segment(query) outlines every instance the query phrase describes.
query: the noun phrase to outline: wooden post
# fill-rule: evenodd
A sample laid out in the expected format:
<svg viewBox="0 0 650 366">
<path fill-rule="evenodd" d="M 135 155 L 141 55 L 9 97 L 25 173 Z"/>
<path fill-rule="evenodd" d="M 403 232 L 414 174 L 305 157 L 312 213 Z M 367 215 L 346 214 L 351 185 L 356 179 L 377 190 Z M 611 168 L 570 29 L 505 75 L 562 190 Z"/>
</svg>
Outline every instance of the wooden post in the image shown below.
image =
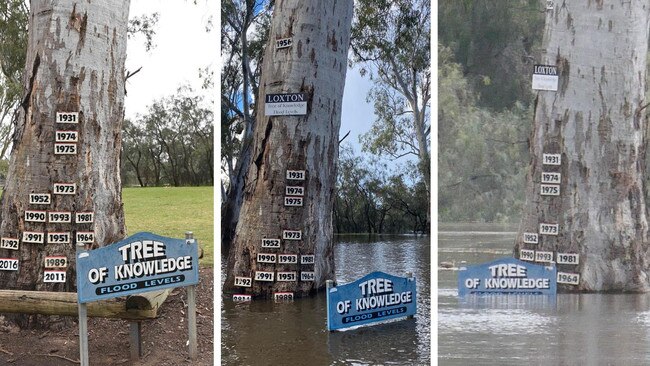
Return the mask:
<svg viewBox="0 0 650 366">
<path fill-rule="evenodd" d="M 142 354 L 141 331 L 141 321 L 129 321 L 130 333 L 130 355 L 132 361 L 138 361 Z"/>
<path fill-rule="evenodd" d="M 40 314 L 45 315 L 78 316 L 79 306 L 77 293 L 69 292 L 28 291 L 24 290 L 0 290 L 0 313 Z M 96 317 L 129 320 L 144 320 L 156 318 L 164 300 L 161 296 L 143 296 L 146 294 L 137 294 L 126 299 L 122 298 L 116 298 L 90 302 L 85 304 L 87 317 Z M 163 291 L 161 295 L 165 295 L 167 291 Z"/>
<path fill-rule="evenodd" d="M 189 353 L 190 359 L 195 360 L 198 354 L 197 335 L 196 312 L 196 285 L 192 285 L 187 287 L 188 305 L 188 320 L 189 342 Z M 186 243 L 189 244 L 194 240 L 193 233 L 188 231 L 185 234 Z"/>
<path fill-rule="evenodd" d="M 407 278 L 412 279 L 413 277 L 413 273 L 411 272 L 407 272 L 406 275 Z M 407 315 L 407 319 L 413 319 L 414 317 L 413 315 L 409 315 L 408 317 Z M 416 303 L 416 307 L 417 309 L 417 305 Z"/>
<path fill-rule="evenodd" d="M 80 362 L 81 366 L 89 366 L 88 340 L 87 317 L 87 303 L 79 303 L 78 306 L 79 337 L 80 357 Z M 77 255 L 86 249 L 83 243 L 77 243 L 76 250 Z"/>
<path fill-rule="evenodd" d="M 334 281 L 332 280 L 326 280 L 326 303 L 327 321 L 327 325 L 328 331 L 332 331 L 330 323 L 330 319 L 329 315 L 330 303 L 329 305 L 330 299 L 330 289 L 335 286 L 334 285 Z"/>
</svg>

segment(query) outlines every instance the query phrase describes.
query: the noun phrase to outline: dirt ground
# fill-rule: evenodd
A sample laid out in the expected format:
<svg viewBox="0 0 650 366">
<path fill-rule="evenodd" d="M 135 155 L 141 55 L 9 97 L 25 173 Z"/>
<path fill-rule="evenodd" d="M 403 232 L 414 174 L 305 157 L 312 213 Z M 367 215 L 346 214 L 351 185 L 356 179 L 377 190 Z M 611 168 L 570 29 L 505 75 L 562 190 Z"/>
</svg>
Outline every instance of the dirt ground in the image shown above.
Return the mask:
<svg viewBox="0 0 650 366">
<path fill-rule="evenodd" d="M 213 268 L 200 268 L 200 282 L 197 289 L 198 360 L 191 361 L 188 354 L 187 307 L 186 291 L 182 288 L 174 289 L 162 306 L 157 318 L 142 322 L 142 338 L 143 356 L 140 361 L 130 362 L 129 339 L 129 325 L 127 321 L 95 318 L 90 318 L 88 322 L 89 338 L 89 365 L 132 365 L 139 366 L 214 365 L 214 312 L 213 301 L 214 295 Z M 78 324 L 68 326 L 58 330 L 22 330 L 10 325 L 0 316 L 0 365 L 33 366 L 39 365 L 58 366 L 79 364 Z"/>
</svg>

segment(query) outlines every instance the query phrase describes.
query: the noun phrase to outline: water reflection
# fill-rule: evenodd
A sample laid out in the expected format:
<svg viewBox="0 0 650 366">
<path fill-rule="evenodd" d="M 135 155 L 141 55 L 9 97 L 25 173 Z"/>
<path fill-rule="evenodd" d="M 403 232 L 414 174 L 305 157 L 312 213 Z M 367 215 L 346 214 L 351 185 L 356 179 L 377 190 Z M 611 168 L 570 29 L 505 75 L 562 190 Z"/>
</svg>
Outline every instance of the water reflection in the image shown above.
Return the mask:
<svg viewBox="0 0 650 366">
<path fill-rule="evenodd" d="M 230 300 L 222 300 L 222 365 L 378 365 L 430 365 L 430 263 L 429 238 L 418 238 L 410 236 L 393 236 L 381 238 L 364 236 L 346 236 L 338 238 L 335 248 L 336 274 L 338 283 L 348 283 L 374 271 L 382 271 L 399 276 L 405 276 L 408 271 L 417 277 L 417 292 L 418 312 L 415 318 L 341 332 L 327 332 L 326 327 L 326 302 L 324 292 L 313 297 L 280 304 L 269 301 L 255 301 L 251 303 L 236 305 Z"/>
<path fill-rule="evenodd" d="M 494 364 L 605 365 L 650 365 L 650 349 L 647 345 L 650 340 L 650 294 L 557 294 L 552 302 L 547 296 L 514 297 L 504 296 L 489 296 L 461 299 L 457 296 L 456 271 L 439 271 L 438 355 L 440 365 Z M 469 232 L 465 235 L 448 235 L 439 232 L 439 261 L 465 260 L 469 264 L 486 262 L 504 256 L 497 251 L 511 251 L 514 237 Z M 475 249 L 473 252 L 446 250 L 463 247 Z M 455 225 L 453 231 L 460 231 L 462 226 Z M 488 227 L 482 226 L 479 231 L 489 231 Z M 465 225 L 466 229 L 477 231 L 472 227 Z M 494 231 L 504 231 L 501 227 Z"/>
<path fill-rule="evenodd" d="M 503 309 L 554 309 L 557 302 L 557 296 L 534 295 L 518 294 L 510 294 L 476 295 L 470 294 L 459 298 L 459 307 L 464 308 L 480 308 Z"/>
<path fill-rule="evenodd" d="M 415 319 L 409 319 L 368 327 L 363 327 L 351 331 L 335 332 L 330 333 L 328 339 L 328 350 L 335 360 L 332 365 L 347 365 L 353 362 L 359 365 L 374 365 L 379 364 L 408 365 L 417 364 L 419 357 L 413 350 L 417 348 L 418 342 L 417 325 Z M 362 355 L 363 359 L 355 359 Z M 396 338 L 401 340 L 395 343 Z M 381 347 L 375 345 L 386 345 Z"/>
</svg>

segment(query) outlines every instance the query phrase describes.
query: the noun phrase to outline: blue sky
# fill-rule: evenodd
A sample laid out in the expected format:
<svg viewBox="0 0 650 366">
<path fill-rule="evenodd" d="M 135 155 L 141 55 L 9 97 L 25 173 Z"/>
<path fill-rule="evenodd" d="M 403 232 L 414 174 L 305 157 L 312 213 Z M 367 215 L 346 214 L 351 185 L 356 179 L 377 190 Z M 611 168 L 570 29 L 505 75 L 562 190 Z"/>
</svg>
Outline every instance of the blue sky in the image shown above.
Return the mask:
<svg viewBox="0 0 650 366">
<path fill-rule="evenodd" d="M 132 72 L 142 66 L 141 71 L 127 81 L 127 95 L 125 103 L 125 113 L 127 118 L 134 119 L 136 115 L 146 113 L 148 106 L 158 99 L 174 94 L 177 88 L 183 84 L 190 84 L 195 90 L 200 91 L 199 69 L 212 64 L 215 73 L 214 78 L 218 78 L 218 69 L 216 65 L 220 52 L 217 40 L 218 30 L 218 1 L 198 1 L 195 6 L 192 1 L 178 0 L 131 0 L 130 17 L 158 12 L 159 20 L 154 41 L 156 47 L 147 53 L 144 49 L 144 42 L 140 36 L 129 39 L 127 54 L 126 69 Z M 372 104 L 365 101 L 371 85 L 369 78 L 360 76 L 357 68 L 347 70 L 340 134 L 341 138 L 350 130 L 350 134 L 344 141 L 352 145 L 357 154 L 362 153 L 358 137 L 369 130 L 375 117 Z M 207 100 L 216 101 L 217 89 L 202 92 Z M 211 16 L 214 23 L 212 32 L 208 33 L 204 30 Z"/>
<path fill-rule="evenodd" d="M 198 70 L 216 62 L 219 52 L 217 40 L 218 28 L 207 34 L 205 29 L 211 15 L 216 17 L 218 1 L 199 1 L 195 6 L 191 1 L 175 0 L 131 0 L 130 17 L 158 12 L 159 20 L 154 41 L 156 47 L 149 52 L 145 52 L 143 37 L 130 38 L 128 42 L 126 69 L 132 72 L 142 67 L 141 71 L 129 79 L 126 86 L 127 92 L 125 107 L 126 118 L 134 118 L 136 114 L 145 114 L 148 106 L 155 100 L 174 94 L 177 88 L 186 82 L 199 92 L 201 84 Z M 208 100 L 215 100 L 216 90 L 202 92 Z"/>
</svg>

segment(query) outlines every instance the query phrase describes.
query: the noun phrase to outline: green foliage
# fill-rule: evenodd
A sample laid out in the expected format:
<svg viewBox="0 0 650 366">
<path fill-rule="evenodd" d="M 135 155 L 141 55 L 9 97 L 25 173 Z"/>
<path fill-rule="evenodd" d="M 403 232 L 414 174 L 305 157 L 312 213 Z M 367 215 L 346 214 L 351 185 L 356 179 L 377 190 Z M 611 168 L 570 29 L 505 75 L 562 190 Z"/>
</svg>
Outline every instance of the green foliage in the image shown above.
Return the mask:
<svg viewBox="0 0 650 366">
<path fill-rule="evenodd" d="M 533 111 L 531 107 L 526 107 L 521 103 L 517 103 L 509 110 L 497 113 L 477 105 L 478 99 L 463 74 L 461 65 L 453 62 L 451 49 L 439 45 L 439 94 L 438 135 L 439 153 L 438 157 L 439 213 L 439 221 L 465 221 L 504 222 L 517 220 L 523 203 L 525 176 L 529 160 L 528 155 L 528 136 L 530 135 Z"/>
<path fill-rule="evenodd" d="M 429 226 L 427 221 L 428 213 L 428 192 L 422 180 L 413 184 L 418 174 L 416 169 L 412 165 L 391 174 L 387 176 L 388 167 L 376 160 L 369 160 L 359 156 L 355 156 L 352 149 L 349 145 L 344 144 L 341 148 L 336 188 L 336 198 L 334 212 L 334 228 L 337 233 L 415 233 L 428 232 Z"/>
<path fill-rule="evenodd" d="M 539 47 L 543 34 L 545 7 L 539 0 L 495 0 L 489 1 L 467 0 L 462 1 L 452 0 L 440 0 L 438 4 L 439 42 L 451 48 L 456 60 L 462 65 L 463 73 L 480 97 L 479 104 L 497 111 L 513 107 L 518 102 L 527 106 L 532 99 L 532 92 L 530 86 L 530 77 L 535 60 L 539 59 Z"/>
<path fill-rule="evenodd" d="M 230 189 L 230 182 L 235 180 L 235 175 L 242 170 L 235 167 L 243 160 L 241 156 L 243 148 L 252 135 L 256 112 L 256 107 L 254 101 L 257 96 L 257 92 L 264 50 L 269 36 L 272 2 L 265 0 L 228 0 L 222 2 L 221 13 L 221 49 L 224 56 L 221 73 L 221 164 L 223 176 L 228 178 L 221 184 Z"/>
<path fill-rule="evenodd" d="M 144 38 L 144 42 L 146 51 L 149 51 L 155 47 L 154 41 L 154 37 L 156 33 L 156 28 L 159 18 L 159 13 L 153 13 L 151 14 L 146 14 L 134 17 L 130 19 L 128 25 L 128 37 L 130 38 L 137 35 L 142 35 Z"/>
<path fill-rule="evenodd" d="M 125 121 L 123 132 L 122 162 L 123 180 L 128 185 L 135 178 L 140 186 L 146 186 L 166 184 L 175 186 L 192 185 L 212 185 L 214 180 L 213 163 L 214 148 L 213 143 L 213 114 L 209 107 L 203 105 L 202 97 L 196 95 L 189 87 L 179 88 L 176 94 L 154 102 L 149 108 L 147 114 L 139 117 L 135 122 Z"/>
<path fill-rule="evenodd" d="M 22 76 L 25 65 L 27 42 L 27 28 L 29 11 L 24 0 L 9 0 L 0 4 L 0 68 L 2 72 L 0 76 L 0 158 L 4 158 L 11 141 L 12 129 L 11 119 L 20 101 L 22 91 Z"/>
<path fill-rule="evenodd" d="M 428 185 L 429 171 L 429 136 L 430 132 L 429 117 L 430 83 L 430 2 L 425 0 L 360 0 L 355 3 L 355 16 L 352 27 L 351 40 L 352 56 L 350 62 L 360 64 L 362 75 L 368 74 L 374 83 L 367 100 L 373 103 L 376 117 L 371 130 L 362 136 L 361 141 L 365 150 L 377 155 L 395 159 L 408 155 L 414 155 L 419 160 L 418 167 L 421 177 Z"/>
<path fill-rule="evenodd" d="M 128 236 L 143 231 L 149 231 L 160 235 L 183 239 L 186 231 L 192 231 L 200 246 L 204 248 L 204 257 L 201 261 L 202 265 L 214 266 L 214 244 L 213 187 L 155 187 L 153 188 L 124 188 L 122 194 L 124 206 L 126 226 L 128 231 Z"/>
<path fill-rule="evenodd" d="M 1 72 L 0 77 L 0 158 L 4 158 L 11 143 L 11 138 L 13 134 L 13 125 L 11 120 L 20 103 L 23 87 L 22 82 L 27 50 L 29 14 L 28 2 L 23 0 L 5 0 L 0 5 L 0 68 Z M 135 17 L 129 20 L 128 34 L 130 38 L 138 33 L 144 36 L 146 49 L 150 50 L 153 46 L 153 41 L 158 20 L 158 13 Z"/>
</svg>

